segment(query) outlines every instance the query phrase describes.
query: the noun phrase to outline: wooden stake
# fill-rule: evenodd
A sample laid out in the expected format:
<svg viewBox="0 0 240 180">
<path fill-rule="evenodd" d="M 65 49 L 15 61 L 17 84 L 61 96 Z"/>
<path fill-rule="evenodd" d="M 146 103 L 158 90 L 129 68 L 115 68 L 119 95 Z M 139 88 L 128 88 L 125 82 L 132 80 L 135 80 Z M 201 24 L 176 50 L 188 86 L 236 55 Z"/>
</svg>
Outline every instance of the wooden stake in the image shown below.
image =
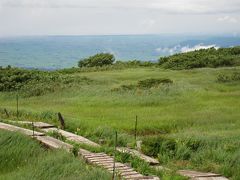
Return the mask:
<svg viewBox="0 0 240 180">
<path fill-rule="evenodd" d="M 4 111 L 8 119 L 9 115 L 9 114 L 6 108 L 4 108 Z"/>
<path fill-rule="evenodd" d="M 17 100 L 17 119 L 19 119 L 19 96 L 17 91 L 16 102 Z"/>
<path fill-rule="evenodd" d="M 65 122 L 60 112 L 58 114 L 58 118 L 60 122 L 61 126 L 61 129 L 64 129 L 65 127 Z"/>
<path fill-rule="evenodd" d="M 115 172 L 115 159 L 117 147 L 117 139 L 118 137 L 117 132 L 116 130 L 115 139 L 115 143 L 114 152 L 114 156 L 113 161 L 114 159 L 113 166 L 113 173 L 112 180 L 115 180 L 116 179 Z"/>
<path fill-rule="evenodd" d="M 135 125 L 135 135 L 134 133 L 135 137 L 135 143 L 137 140 L 137 126 L 138 116 L 136 114 Z"/>
<path fill-rule="evenodd" d="M 33 136 L 33 138 L 35 134 L 34 133 L 34 128 L 35 128 L 34 126 L 34 122 L 32 120 L 32 124 Z"/>
</svg>

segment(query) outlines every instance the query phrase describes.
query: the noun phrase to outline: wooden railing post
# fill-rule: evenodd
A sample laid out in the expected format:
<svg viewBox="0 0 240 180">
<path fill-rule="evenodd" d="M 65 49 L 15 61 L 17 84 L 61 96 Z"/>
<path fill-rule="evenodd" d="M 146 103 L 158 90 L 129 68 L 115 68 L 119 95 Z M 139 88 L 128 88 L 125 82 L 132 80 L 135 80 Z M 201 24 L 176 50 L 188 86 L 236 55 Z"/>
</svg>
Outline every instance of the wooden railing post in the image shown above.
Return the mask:
<svg viewBox="0 0 240 180">
<path fill-rule="evenodd" d="M 115 137 L 115 141 L 114 152 L 113 165 L 113 171 L 112 180 L 115 180 L 116 178 L 115 172 L 116 174 L 115 169 L 115 162 L 117 147 L 117 139 L 118 137 L 117 132 L 116 130 Z"/>
<path fill-rule="evenodd" d="M 135 125 L 135 130 L 134 134 L 135 138 L 135 143 L 137 143 L 137 126 L 138 120 L 138 116 L 136 114 Z"/>
<path fill-rule="evenodd" d="M 6 108 L 4 108 L 4 111 L 8 119 L 10 117 L 8 112 Z"/>
<path fill-rule="evenodd" d="M 18 102 L 16 102 L 17 114 L 17 119 L 19 119 L 19 96 L 17 91 L 16 101 Z"/>
<path fill-rule="evenodd" d="M 60 122 L 60 127 L 61 129 L 65 129 L 65 122 L 63 118 L 63 117 L 59 111 L 58 116 L 58 118 Z"/>
</svg>

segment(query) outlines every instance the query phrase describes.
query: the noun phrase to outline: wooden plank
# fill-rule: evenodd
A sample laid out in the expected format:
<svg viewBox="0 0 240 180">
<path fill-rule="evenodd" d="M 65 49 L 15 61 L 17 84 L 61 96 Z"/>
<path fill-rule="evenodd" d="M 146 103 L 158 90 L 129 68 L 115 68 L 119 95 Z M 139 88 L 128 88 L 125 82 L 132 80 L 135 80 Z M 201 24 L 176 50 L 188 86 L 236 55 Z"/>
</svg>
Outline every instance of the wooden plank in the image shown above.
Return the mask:
<svg viewBox="0 0 240 180">
<path fill-rule="evenodd" d="M 9 124 L 10 123 L 25 124 L 32 125 L 33 122 L 34 127 L 41 128 L 49 128 L 54 127 L 56 126 L 43 122 L 39 122 L 25 121 L 16 121 L 8 120 Z"/>
<path fill-rule="evenodd" d="M 201 177 L 218 177 L 222 175 L 218 174 L 217 174 L 209 172 L 207 173 L 194 171 L 188 170 L 180 170 L 177 172 L 181 175 L 192 178 Z"/>
<path fill-rule="evenodd" d="M 41 129 L 46 132 L 56 131 L 66 138 L 68 140 L 73 141 L 77 143 L 90 145 L 91 146 L 100 147 L 100 145 L 82 136 L 77 135 L 73 133 L 65 131 L 60 129 L 54 128 L 44 128 L 46 129 Z"/>
<path fill-rule="evenodd" d="M 229 180 L 227 178 L 220 176 L 222 177 L 203 177 L 191 178 L 191 180 Z"/>
<path fill-rule="evenodd" d="M 51 148 L 58 149 L 64 149 L 68 151 L 69 153 L 73 147 L 72 145 L 65 143 L 59 140 L 49 136 L 36 136 L 35 138 L 42 143 L 47 146 Z"/>
<path fill-rule="evenodd" d="M 99 164 L 113 164 L 115 162 L 113 161 L 106 161 L 108 160 L 104 161 L 94 160 L 88 160 L 92 162 L 92 163 Z"/>
<path fill-rule="evenodd" d="M 127 171 L 133 171 L 133 169 L 126 166 L 122 167 L 119 167 L 114 169 L 118 172 Z M 113 171 L 113 167 L 107 169 L 110 171 Z"/>
<path fill-rule="evenodd" d="M 89 160 L 94 161 L 103 161 L 101 162 L 108 161 L 112 161 L 113 163 L 114 159 L 112 158 L 107 157 L 109 158 L 104 157 L 106 158 L 88 158 Z"/>
<path fill-rule="evenodd" d="M 29 136 L 32 136 L 33 135 L 33 131 L 28 129 L 23 128 L 8 124 L 4 123 L 1 123 L 0 121 L 0 129 L 3 129 L 16 132 L 19 132 Z M 39 133 L 41 132 L 34 131 L 34 136 L 42 136 L 45 134 L 43 133 Z"/>
<path fill-rule="evenodd" d="M 124 179 L 131 180 L 161 180 L 157 177 L 153 176 L 134 176 L 136 177 L 132 176 L 130 178 L 126 177 L 128 178 L 124 177 Z"/>
<path fill-rule="evenodd" d="M 52 128 L 56 126 L 43 122 L 34 122 L 33 125 L 37 128 L 42 128 L 40 129 L 48 128 Z"/>
<path fill-rule="evenodd" d="M 119 152 L 126 153 L 130 154 L 139 158 L 147 162 L 152 165 L 156 165 L 159 164 L 159 161 L 151 157 L 147 156 L 140 152 L 134 149 L 130 149 L 125 147 L 118 147 L 117 149 Z"/>
<path fill-rule="evenodd" d="M 100 145 L 92 141 L 91 141 L 88 139 L 78 135 L 76 135 L 74 136 L 68 137 L 67 139 L 75 142 L 80 143 L 86 144 L 91 146 L 100 147 Z"/>
<path fill-rule="evenodd" d="M 123 176 L 134 175 L 141 175 L 137 172 L 135 171 L 132 171 L 128 172 L 124 172 L 118 173 Z"/>
<path fill-rule="evenodd" d="M 98 158 L 108 158 L 110 156 L 100 155 L 85 155 L 83 156 L 89 159 Z"/>
<path fill-rule="evenodd" d="M 131 175 L 123 176 L 125 180 L 126 179 L 131 179 L 135 178 L 136 179 L 144 177 L 144 176 L 140 174 L 135 174 L 137 175 Z"/>
<path fill-rule="evenodd" d="M 94 156 L 84 156 L 87 157 L 89 159 L 112 159 L 112 160 L 114 159 L 108 156 L 96 155 Z"/>
</svg>

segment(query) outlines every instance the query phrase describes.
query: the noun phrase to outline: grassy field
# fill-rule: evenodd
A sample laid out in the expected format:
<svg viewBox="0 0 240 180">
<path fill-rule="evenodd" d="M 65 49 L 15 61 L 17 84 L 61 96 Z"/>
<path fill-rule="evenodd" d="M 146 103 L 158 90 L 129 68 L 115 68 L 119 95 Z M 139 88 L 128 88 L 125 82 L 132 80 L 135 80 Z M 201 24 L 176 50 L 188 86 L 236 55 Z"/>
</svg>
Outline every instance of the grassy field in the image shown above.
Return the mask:
<svg viewBox="0 0 240 180">
<path fill-rule="evenodd" d="M 110 139 L 113 134 L 113 129 L 120 131 L 122 134 L 123 145 L 133 142 L 133 134 L 136 114 L 138 117 L 138 138 L 143 140 L 143 145 L 145 153 L 158 157 L 162 164 L 178 169 L 189 168 L 220 172 L 234 179 L 240 179 L 240 108 L 240 85 L 239 81 L 224 83 L 217 81 L 219 74 L 230 74 L 240 71 L 240 67 L 230 68 L 206 68 L 190 70 L 181 70 L 175 71 L 152 67 L 147 67 L 143 68 L 137 68 L 117 70 L 112 70 L 96 72 L 80 72 L 71 74 L 74 78 L 87 77 L 91 81 L 41 96 L 33 97 L 20 97 L 19 102 L 19 107 L 21 112 L 25 112 L 22 117 L 29 119 L 34 118 L 28 113 L 44 115 L 46 121 L 57 122 L 57 117 L 54 113 L 61 112 L 65 118 L 68 129 L 87 136 L 95 140 L 102 138 Z M 139 88 L 136 86 L 139 81 L 150 78 L 167 78 L 172 80 L 174 84 L 162 85 L 145 89 Z M 16 93 L 12 92 L 0 92 L 0 107 L 5 108 L 12 111 L 16 111 Z M 125 85 L 130 85 L 136 88 L 128 89 L 122 88 Z M 158 149 L 154 149 L 157 145 Z"/>
<path fill-rule="evenodd" d="M 26 136 L 12 132 L 0 131 L 0 179 L 4 180 L 19 179 L 26 180 L 30 179 L 34 180 L 45 179 L 53 180 L 66 179 L 82 179 L 86 180 L 101 179 L 110 179 L 111 175 L 101 169 L 91 167 L 86 164 L 81 160 L 74 157 L 74 156 L 63 151 L 49 151 L 41 147 L 39 143 Z"/>
</svg>

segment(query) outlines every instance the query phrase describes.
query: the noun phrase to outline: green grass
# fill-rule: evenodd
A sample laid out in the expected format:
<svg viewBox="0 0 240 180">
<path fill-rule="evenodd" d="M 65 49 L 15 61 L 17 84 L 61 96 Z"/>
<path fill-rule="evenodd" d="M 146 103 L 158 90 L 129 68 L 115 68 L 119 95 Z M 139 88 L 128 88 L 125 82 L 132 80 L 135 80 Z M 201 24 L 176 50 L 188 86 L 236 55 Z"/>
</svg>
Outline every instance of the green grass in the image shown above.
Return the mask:
<svg viewBox="0 0 240 180">
<path fill-rule="evenodd" d="M 219 172 L 234 179 L 239 179 L 240 166 L 237 166 L 240 152 L 239 144 L 240 132 L 240 85 L 239 81 L 227 83 L 222 83 L 217 80 L 219 74 L 230 74 L 240 71 L 240 67 L 230 68 L 205 68 L 199 69 L 174 71 L 151 67 L 137 68 L 96 72 L 78 72 L 70 74 L 76 78 L 85 77 L 93 81 L 49 94 L 37 97 L 21 98 L 19 104 L 23 119 L 42 119 L 50 122 L 57 123 L 57 117 L 54 113 L 61 112 L 66 122 L 67 128 L 72 131 L 86 136 L 98 142 L 99 138 L 106 140 L 108 145 L 112 145 L 114 137 L 114 130 L 120 131 L 123 136 L 122 146 L 133 143 L 133 135 L 135 120 L 135 116 L 138 115 L 138 131 L 139 139 L 143 139 L 149 137 L 162 135 L 168 138 L 173 138 L 176 142 L 176 148 L 172 154 L 162 154 L 158 152 L 159 158 L 164 165 L 177 169 L 188 168 Z M 113 91 L 123 85 L 137 85 L 139 81 L 151 78 L 158 79 L 166 78 L 173 81 L 172 85 L 161 85 L 147 89 L 139 89 Z M 6 108 L 14 112 L 16 109 L 16 104 L 15 93 L 0 92 L 0 108 Z M 202 141 L 201 148 L 189 152 L 189 158 L 181 157 L 182 151 L 187 151 L 189 147 L 184 144 L 190 139 Z"/>
<path fill-rule="evenodd" d="M 62 179 L 85 179 L 89 180 L 102 179 L 110 179 L 111 175 L 99 168 L 95 168 L 91 167 L 83 162 L 83 160 L 75 158 L 74 156 L 63 151 L 49 151 L 41 147 L 39 143 L 33 140 L 29 137 L 17 133 L 2 131 L 0 131 L 0 179 L 4 180 L 17 179 L 21 179 L 25 180 L 30 179 L 36 180 L 43 179 L 55 180 Z"/>
</svg>

